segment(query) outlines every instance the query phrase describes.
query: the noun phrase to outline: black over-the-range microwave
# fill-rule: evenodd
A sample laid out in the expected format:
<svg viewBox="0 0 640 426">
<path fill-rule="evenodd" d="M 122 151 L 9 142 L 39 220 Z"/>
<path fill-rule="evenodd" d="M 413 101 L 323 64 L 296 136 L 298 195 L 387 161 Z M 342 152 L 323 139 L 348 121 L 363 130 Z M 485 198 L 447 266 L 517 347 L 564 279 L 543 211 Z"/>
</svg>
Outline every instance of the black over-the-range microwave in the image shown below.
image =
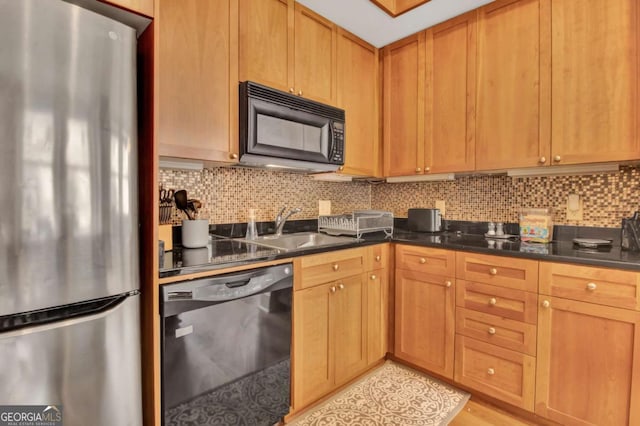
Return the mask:
<svg viewBox="0 0 640 426">
<path fill-rule="evenodd" d="M 247 81 L 240 83 L 239 94 L 239 115 L 240 165 L 262 167 L 282 168 L 300 171 L 317 172 L 335 171 L 344 164 L 345 146 L 345 114 L 344 110 L 310 100 L 252 82 Z"/>
</svg>

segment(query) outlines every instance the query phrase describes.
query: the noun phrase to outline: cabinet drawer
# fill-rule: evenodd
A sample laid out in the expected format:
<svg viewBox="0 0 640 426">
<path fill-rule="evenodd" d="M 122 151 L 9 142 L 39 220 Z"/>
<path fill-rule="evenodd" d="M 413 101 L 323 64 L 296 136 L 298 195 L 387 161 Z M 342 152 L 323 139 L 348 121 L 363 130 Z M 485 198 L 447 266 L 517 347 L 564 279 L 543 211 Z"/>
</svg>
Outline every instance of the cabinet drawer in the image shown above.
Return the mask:
<svg viewBox="0 0 640 426">
<path fill-rule="evenodd" d="M 295 289 L 306 288 L 348 277 L 361 274 L 365 271 L 366 263 L 366 248 L 357 248 L 355 249 L 343 250 L 302 257 L 299 262 L 300 267 L 299 271 L 295 271 L 294 279 L 297 284 Z"/>
<path fill-rule="evenodd" d="M 540 293 L 553 296 L 610 306 L 640 310 L 640 273 L 629 271 L 546 262 L 540 262 Z"/>
<path fill-rule="evenodd" d="M 478 254 L 472 253 L 458 252 L 456 263 L 457 270 L 456 277 L 471 281 L 480 282 L 515 289 L 528 291 L 537 293 L 538 289 L 538 262 L 531 260 Z"/>
<path fill-rule="evenodd" d="M 398 245 L 396 248 L 396 268 L 401 269 L 440 275 L 451 276 L 455 276 L 455 252 L 447 250 L 425 247 Z"/>
<path fill-rule="evenodd" d="M 459 334 L 509 349 L 524 353 L 532 356 L 536 356 L 536 335 L 537 327 L 534 325 L 476 311 L 458 307 L 456 310 L 456 332 Z"/>
<path fill-rule="evenodd" d="M 488 395 L 533 412 L 534 406 L 535 364 L 534 357 L 499 347 L 463 336 L 457 334 L 456 338 L 455 369 L 455 381 Z"/>
<path fill-rule="evenodd" d="M 388 268 L 390 259 L 389 258 L 389 244 L 378 244 L 380 245 L 375 245 L 368 248 L 368 269 L 369 271 Z"/>
<path fill-rule="evenodd" d="M 536 325 L 537 320 L 537 294 L 518 290 L 514 290 L 495 286 L 462 280 L 457 280 L 456 301 L 458 306 L 489 314 L 496 315 L 510 319 Z"/>
</svg>

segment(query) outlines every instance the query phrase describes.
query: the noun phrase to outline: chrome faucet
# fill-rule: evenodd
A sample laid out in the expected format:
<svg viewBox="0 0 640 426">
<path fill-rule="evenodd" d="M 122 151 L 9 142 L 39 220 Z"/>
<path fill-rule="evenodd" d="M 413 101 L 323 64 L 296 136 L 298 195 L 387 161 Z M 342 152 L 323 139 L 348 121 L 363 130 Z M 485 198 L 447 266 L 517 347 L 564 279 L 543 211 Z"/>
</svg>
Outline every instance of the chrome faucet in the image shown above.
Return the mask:
<svg viewBox="0 0 640 426">
<path fill-rule="evenodd" d="M 282 235 L 282 231 L 285 223 L 291 215 L 301 212 L 301 208 L 295 208 L 291 210 L 283 217 L 283 214 L 286 209 L 285 205 L 279 212 L 275 219 L 275 225 L 276 229 L 274 235 L 278 237 Z"/>
</svg>

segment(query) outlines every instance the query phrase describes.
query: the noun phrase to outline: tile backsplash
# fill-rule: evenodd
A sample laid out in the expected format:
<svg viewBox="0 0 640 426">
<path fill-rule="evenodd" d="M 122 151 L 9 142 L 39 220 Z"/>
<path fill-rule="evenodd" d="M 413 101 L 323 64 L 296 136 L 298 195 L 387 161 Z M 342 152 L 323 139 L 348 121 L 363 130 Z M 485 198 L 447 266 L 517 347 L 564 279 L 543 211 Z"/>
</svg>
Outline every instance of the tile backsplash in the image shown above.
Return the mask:
<svg viewBox="0 0 640 426">
<path fill-rule="evenodd" d="M 633 167 L 622 167 L 619 172 L 577 176 L 562 176 L 515 178 L 504 176 L 476 176 L 460 177 L 453 181 L 391 184 L 375 185 L 372 190 L 372 208 L 393 211 L 395 216 L 406 217 L 408 209 L 412 207 L 434 208 L 436 200 L 444 200 L 446 205 L 446 218 L 456 220 L 518 222 L 518 211 L 523 208 L 552 208 L 554 213 L 554 223 L 562 225 L 597 226 L 602 227 L 620 227 L 622 218 L 627 217 L 640 208 L 640 170 Z M 569 194 L 578 194 L 583 201 L 583 220 L 578 222 L 567 220 L 566 215 L 567 199 Z"/>
<path fill-rule="evenodd" d="M 163 169 L 159 171 L 160 184 L 165 188 L 186 190 L 189 198 L 198 199 L 204 204 L 199 217 L 209 219 L 211 224 L 246 222 L 249 208 L 257 209 L 257 221 L 272 221 L 282 206 L 290 208 L 298 207 L 303 210 L 291 219 L 315 219 L 318 215 L 318 199 L 331 200 L 333 213 L 340 213 L 369 208 L 371 204 L 371 187 L 368 183 L 335 182 L 325 182 L 315 181 L 312 177 L 294 173 L 277 172 L 264 170 L 237 168 L 213 168 L 200 171 L 190 171 Z M 184 215 L 174 209 L 171 223 L 180 224 Z"/>
<path fill-rule="evenodd" d="M 310 219 L 318 217 L 318 199 L 331 200 L 334 214 L 369 208 L 393 211 L 396 217 L 405 217 L 410 207 L 435 207 L 435 200 L 444 200 L 446 204 L 446 218 L 457 220 L 518 222 L 518 210 L 523 208 L 548 207 L 553 208 L 556 224 L 609 227 L 619 227 L 621 219 L 640 209 L 640 170 L 634 167 L 623 167 L 619 172 L 590 175 L 517 178 L 502 176 L 476 176 L 460 177 L 453 181 L 388 184 L 370 184 L 363 182 L 321 182 L 300 174 L 238 168 L 219 168 L 190 171 L 160 169 L 160 182 L 165 188 L 186 189 L 190 198 L 196 198 L 204 202 L 200 217 L 209 219 L 210 223 L 246 222 L 248 208 L 257 208 L 257 221 L 271 221 L 281 206 L 300 207 L 303 211 L 292 218 L 299 219 Z M 566 203 L 569 194 L 579 194 L 583 202 L 583 220 L 579 222 L 566 220 Z M 181 224 L 182 214 L 174 211 L 172 223 Z"/>
</svg>

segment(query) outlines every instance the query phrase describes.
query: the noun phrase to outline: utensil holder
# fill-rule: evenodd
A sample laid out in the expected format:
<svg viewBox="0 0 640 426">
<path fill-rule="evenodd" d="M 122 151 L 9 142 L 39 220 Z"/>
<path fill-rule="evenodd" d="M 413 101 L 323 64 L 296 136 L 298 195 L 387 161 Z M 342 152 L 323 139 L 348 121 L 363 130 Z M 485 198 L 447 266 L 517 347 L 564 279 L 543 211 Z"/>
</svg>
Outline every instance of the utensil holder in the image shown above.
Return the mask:
<svg viewBox="0 0 640 426">
<path fill-rule="evenodd" d="M 640 221 L 631 218 L 622 219 L 621 242 L 621 248 L 624 250 L 638 252 L 636 251 L 640 251 Z"/>
<path fill-rule="evenodd" d="M 198 248 L 207 246 L 209 233 L 209 224 L 208 219 L 196 219 L 192 220 L 182 220 L 182 246 L 188 248 Z"/>
</svg>

